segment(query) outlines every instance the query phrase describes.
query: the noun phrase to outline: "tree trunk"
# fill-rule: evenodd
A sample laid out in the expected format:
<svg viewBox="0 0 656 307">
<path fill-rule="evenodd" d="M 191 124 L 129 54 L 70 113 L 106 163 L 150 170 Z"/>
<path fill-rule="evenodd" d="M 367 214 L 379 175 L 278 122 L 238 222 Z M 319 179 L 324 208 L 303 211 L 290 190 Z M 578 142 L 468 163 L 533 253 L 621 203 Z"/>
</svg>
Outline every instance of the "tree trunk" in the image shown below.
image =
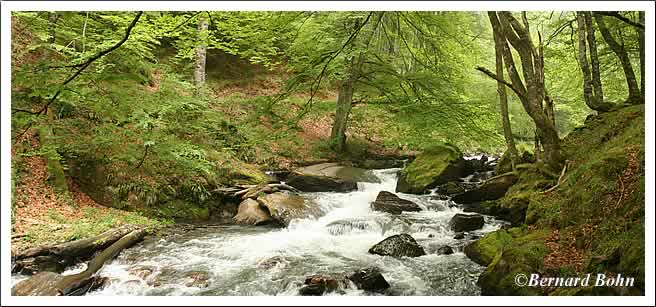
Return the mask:
<svg viewBox="0 0 656 307">
<path fill-rule="evenodd" d="M 195 69 L 194 76 L 196 91 L 196 95 L 201 95 L 205 84 L 206 72 L 206 40 L 208 25 L 208 23 L 204 17 L 201 14 L 198 18 L 198 36 L 200 41 L 199 45 L 196 49 L 196 64 Z"/>
<path fill-rule="evenodd" d="M 591 109 L 600 112 L 606 112 L 610 110 L 610 104 L 603 103 L 603 95 L 600 78 L 599 66 L 596 49 L 596 43 L 589 13 L 583 12 L 577 12 L 578 37 L 579 47 L 578 57 L 583 77 L 583 94 L 586 105 Z M 586 39 L 587 34 L 587 42 L 590 47 L 590 57 L 592 65 L 592 72 L 587 62 Z"/>
<path fill-rule="evenodd" d="M 497 82 L 497 91 L 499 98 L 502 123 L 503 131 L 512 167 L 514 169 L 517 161 L 518 153 L 515 145 L 508 113 L 508 101 L 505 86 L 499 79 Z M 500 34 L 493 30 L 493 35 L 495 43 L 496 75 L 503 80 L 503 44 Z"/>
<path fill-rule="evenodd" d="M 56 39 L 56 24 L 59 18 L 59 14 L 56 12 L 49 12 L 48 15 L 48 36 L 49 34 L 48 42 L 51 43 L 55 43 Z"/>
<path fill-rule="evenodd" d="M 94 253 L 105 248 L 137 228 L 133 226 L 125 226 L 118 228 L 109 230 L 98 235 L 90 238 L 63 243 L 55 245 L 41 246 L 29 249 L 12 256 L 13 265 L 12 272 L 19 272 L 27 274 L 33 274 L 40 271 L 47 271 L 62 272 L 66 267 L 88 259 L 92 257 Z"/>
<path fill-rule="evenodd" d="M 602 15 L 595 13 L 594 16 L 600 31 L 604 39 L 611 49 L 618 57 L 625 75 L 629 94 L 627 99 L 627 103 L 634 104 L 644 103 L 644 97 L 641 97 L 640 92 L 630 60 L 629 56 L 624 47 L 623 44 L 620 44 L 615 40 L 606 26 Z"/>
<path fill-rule="evenodd" d="M 540 42 L 540 51 L 536 50 L 532 43 L 528 29 L 528 23 L 524 17 L 524 27 L 518 22 L 510 12 L 499 12 L 499 16 L 494 12 L 488 12 L 493 29 L 502 35 L 503 39 L 508 41 L 518 53 L 522 64 L 523 82 L 518 73 L 508 47 L 502 48 L 507 71 L 512 81 L 512 88 L 518 95 L 525 110 L 534 122 L 539 132 L 540 140 L 544 149 L 544 162 L 553 169 L 560 169 L 562 158 L 560 154 L 560 140 L 554 122 L 544 108 L 543 101 L 547 95 L 544 82 L 542 42 Z"/>
<path fill-rule="evenodd" d="M 645 29 L 638 29 L 639 37 L 640 58 L 641 80 L 641 96 L 645 99 L 645 37 L 644 33 Z M 639 11 L 639 22 L 645 26 L 645 11 Z"/>
<path fill-rule="evenodd" d="M 56 296 L 69 295 L 73 293 L 78 289 L 85 287 L 94 280 L 94 274 L 100 270 L 106 262 L 117 256 L 122 250 L 131 246 L 137 242 L 143 239 L 146 233 L 145 229 L 138 229 L 132 231 L 115 242 L 96 256 L 89 262 L 86 270 L 80 273 L 66 276 L 50 272 L 44 272 L 22 281 L 15 285 L 12 289 L 12 295 L 25 296 Z"/>
<path fill-rule="evenodd" d="M 355 84 L 360 77 L 365 55 L 365 51 L 360 51 L 357 55 L 350 59 L 348 64 L 349 70 L 345 79 L 341 81 L 336 108 L 335 119 L 331 131 L 330 141 L 333 148 L 336 152 L 341 153 L 346 150 L 346 131 L 348 124 L 348 118 L 350 114 L 354 89 Z M 362 48 L 366 49 L 373 35 L 375 29 L 382 19 L 383 13 L 379 12 L 374 23 L 374 29 L 367 33 L 362 42 Z M 360 28 L 360 32 L 365 25 L 360 26 L 356 23 L 354 31 Z"/>
</svg>

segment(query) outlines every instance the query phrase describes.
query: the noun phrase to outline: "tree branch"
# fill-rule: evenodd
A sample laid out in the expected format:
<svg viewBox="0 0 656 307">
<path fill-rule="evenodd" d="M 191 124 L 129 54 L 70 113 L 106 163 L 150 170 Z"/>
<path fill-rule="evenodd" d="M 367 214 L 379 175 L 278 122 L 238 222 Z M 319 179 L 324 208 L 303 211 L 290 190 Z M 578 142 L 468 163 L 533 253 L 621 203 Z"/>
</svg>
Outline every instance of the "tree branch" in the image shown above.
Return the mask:
<svg viewBox="0 0 656 307">
<path fill-rule="evenodd" d="M 631 20 L 623 16 L 616 11 L 598 11 L 594 13 L 596 13 L 600 15 L 603 15 L 616 18 L 626 23 L 643 31 L 645 30 L 645 28 L 644 24 L 638 23 Z"/>
<path fill-rule="evenodd" d="M 498 76 L 489 70 L 483 67 L 478 66 L 480 67 L 476 67 L 476 70 L 478 70 L 482 72 L 491 78 L 505 85 L 515 92 L 520 98 L 524 96 L 523 94 L 510 83 L 509 83 L 503 79 L 498 77 Z"/>
</svg>

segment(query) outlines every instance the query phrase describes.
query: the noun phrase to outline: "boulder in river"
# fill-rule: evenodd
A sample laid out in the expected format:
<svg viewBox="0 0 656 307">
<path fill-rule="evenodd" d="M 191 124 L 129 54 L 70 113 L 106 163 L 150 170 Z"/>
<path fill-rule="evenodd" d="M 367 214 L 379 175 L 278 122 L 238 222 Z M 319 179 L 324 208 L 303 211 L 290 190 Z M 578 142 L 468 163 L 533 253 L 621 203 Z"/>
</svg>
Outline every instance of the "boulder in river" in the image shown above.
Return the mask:
<svg viewBox="0 0 656 307">
<path fill-rule="evenodd" d="M 457 179 L 466 175 L 467 165 L 459 149 L 452 145 L 448 144 L 442 144 L 425 149 L 416 159 L 405 167 L 401 172 L 397 182 L 396 191 L 399 192 L 419 194 L 437 186 Z"/>
<path fill-rule="evenodd" d="M 449 255 L 454 253 L 453 249 L 449 246 L 445 246 L 447 245 L 441 247 L 437 250 L 437 254 L 440 255 Z"/>
<path fill-rule="evenodd" d="M 321 274 L 316 274 L 305 278 L 304 286 L 299 289 L 299 294 L 305 296 L 318 296 L 323 294 L 327 292 L 333 292 L 337 290 L 340 286 L 340 281 L 336 278 L 327 275 Z"/>
<path fill-rule="evenodd" d="M 238 213 L 233 218 L 236 223 L 242 225 L 262 225 L 267 224 L 272 222 L 273 220 L 266 206 L 262 206 L 258 201 L 249 198 L 241 202 L 239 206 Z"/>
<path fill-rule="evenodd" d="M 457 195 L 453 196 L 452 200 L 457 203 L 463 204 L 467 204 L 489 200 L 494 200 L 503 197 L 509 188 L 516 183 L 518 178 L 515 173 L 507 173 L 489 179 L 482 184 L 477 188 L 465 192 Z"/>
<path fill-rule="evenodd" d="M 337 163 L 323 163 L 300 168 L 290 173 L 286 178 L 285 183 L 303 192 L 348 192 L 357 190 L 357 182 L 379 182 L 378 178 L 372 173 L 364 169 L 346 166 L 341 165 Z"/>
<path fill-rule="evenodd" d="M 375 201 L 371 205 L 373 210 L 387 212 L 393 214 L 401 214 L 402 211 L 421 211 L 421 209 L 418 205 L 411 201 L 400 198 L 394 194 L 390 192 L 386 191 L 380 191 Z"/>
<path fill-rule="evenodd" d="M 383 276 L 378 268 L 374 267 L 370 267 L 365 269 L 354 272 L 348 275 L 347 278 L 355 284 L 357 288 L 367 291 L 374 292 L 382 292 L 389 288 L 390 286 Z"/>
<path fill-rule="evenodd" d="M 441 185 L 437 187 L 436 191 L 438 195 L 442 195 L 451 196 L 465 192 L 465 188 L 464 188 L 455 181 L 451 181 L 449 182 Z"/>
<path fill-rule="evenodd" d="M 449 225 L 454 232 L 470 231 L 482 228 L 484 224 L 484 216 L 477 214 L 464 214 L 458 213 L 450 220 Z"/>
<path fill-rule="evenodd" d="M 401 234 L 397 235 L 394 235 L 387 238 L 371 247 L 368 252 L 374 254 L 385 256 L 402 257 L 418 257 L 426 254 L 422 246 L 417 243 L 413 237 L 407 234 Z"/>
<path fill-rule="evenodd" d="M 317 215 L 321 212 L 319 206 L 315 202 L 307 200 L 297 194 L 285 191 L 259 196 L 256 201 L 261 205 L 267 208 L 270 216 L 287 227 L 291 220 L 299 218 L 306 218 L 312 215 Z"/>
</svg>

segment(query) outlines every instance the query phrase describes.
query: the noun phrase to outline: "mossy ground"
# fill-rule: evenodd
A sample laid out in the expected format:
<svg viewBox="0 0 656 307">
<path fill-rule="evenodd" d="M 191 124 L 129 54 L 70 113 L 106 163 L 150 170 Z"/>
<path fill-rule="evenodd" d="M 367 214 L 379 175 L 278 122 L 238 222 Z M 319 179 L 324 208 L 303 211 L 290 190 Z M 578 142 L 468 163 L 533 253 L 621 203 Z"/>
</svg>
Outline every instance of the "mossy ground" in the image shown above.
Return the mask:
<svg viewBox="0 0 656 307">
<path fill-rule="evenodd" d="M 620 273 L 635 278 L 638 288 L 644 291 L 645 265 L 644 234 L 645 183 L 644 174 L 644 105 L 626 107 L 590 118 L 584 127 L 577 128 L 562 141 L 563 154 L 569 163 L 568 169 L 559 186 L 551 192 L 543 192 L 558 182 L 556 176 L 541 171 L 539 166 L 518 166 L 519 180 L 496 205 L 510 207 L 523 204 L 528 206 L 525 221 L 528 226 L 526 236 L 514 236 L 511 241 L 500 240 L 500 231 L 486 235 L 477 246 L 486 259 L 502 250 L 500 258 L 493 261 L 481 278 L 486 285 L 498 293 L 529 294 L 526 289 L 515 289 L 508 279 L 519 269 L 557 276 L 570 276 L 580 274 L 601 272 L 611 275 Z M 542 289 L 543 294 L 570 294 L 587 289 L 572 290 L 567 293 L 557 289 Z M 606 290 L 595 294 L 611 293 Z M 538 235 L 528 241 L 530 235 Z M 499 260 L 503 265 L 498 268 Z"/>
</svg>

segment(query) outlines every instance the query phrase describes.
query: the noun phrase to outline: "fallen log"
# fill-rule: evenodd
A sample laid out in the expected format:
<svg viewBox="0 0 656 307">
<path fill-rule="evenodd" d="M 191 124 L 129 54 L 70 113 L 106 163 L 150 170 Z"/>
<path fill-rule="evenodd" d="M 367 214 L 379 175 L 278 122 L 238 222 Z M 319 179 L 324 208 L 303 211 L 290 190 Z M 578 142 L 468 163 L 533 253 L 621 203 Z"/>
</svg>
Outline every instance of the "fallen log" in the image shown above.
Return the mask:
<svg viewBox="0 0 656 307">
<path fill-rule="evenodd" d="M 127 225 L 118 228 L 112 229 L 90 238 L 53 245 L 40 246 L 22 251 L 12 256 L 14 265 L 12 272 L 15 273 L 20 272 L 26 274 L 33 274 L 42 271 L 62 272 L 67 267 L 76 263 L 88 260 L 98 251 L 106 248 L 129 233 L 138 228 L 133 225 Z"/>
<path fill-rule="evenodd" d="M 86 270 L 80 273 L 66 276 L 52 272 L 42 272 L 18 283 L 12 289 L 12 295 L 21 296 L 51 296 L 74 295 L 79 295 L 93 288 L 95 283 L 102 279 L 98 277 L 94 276 L 104 265 L 108 261 L 117 256 L 122 250 L 131 246 L 137 242 L 143 239 L 146 233 L 146 229 L 138 229 L 132 231 L 109 246 L 96 256 L 89 262 Z"/>
</svg>

